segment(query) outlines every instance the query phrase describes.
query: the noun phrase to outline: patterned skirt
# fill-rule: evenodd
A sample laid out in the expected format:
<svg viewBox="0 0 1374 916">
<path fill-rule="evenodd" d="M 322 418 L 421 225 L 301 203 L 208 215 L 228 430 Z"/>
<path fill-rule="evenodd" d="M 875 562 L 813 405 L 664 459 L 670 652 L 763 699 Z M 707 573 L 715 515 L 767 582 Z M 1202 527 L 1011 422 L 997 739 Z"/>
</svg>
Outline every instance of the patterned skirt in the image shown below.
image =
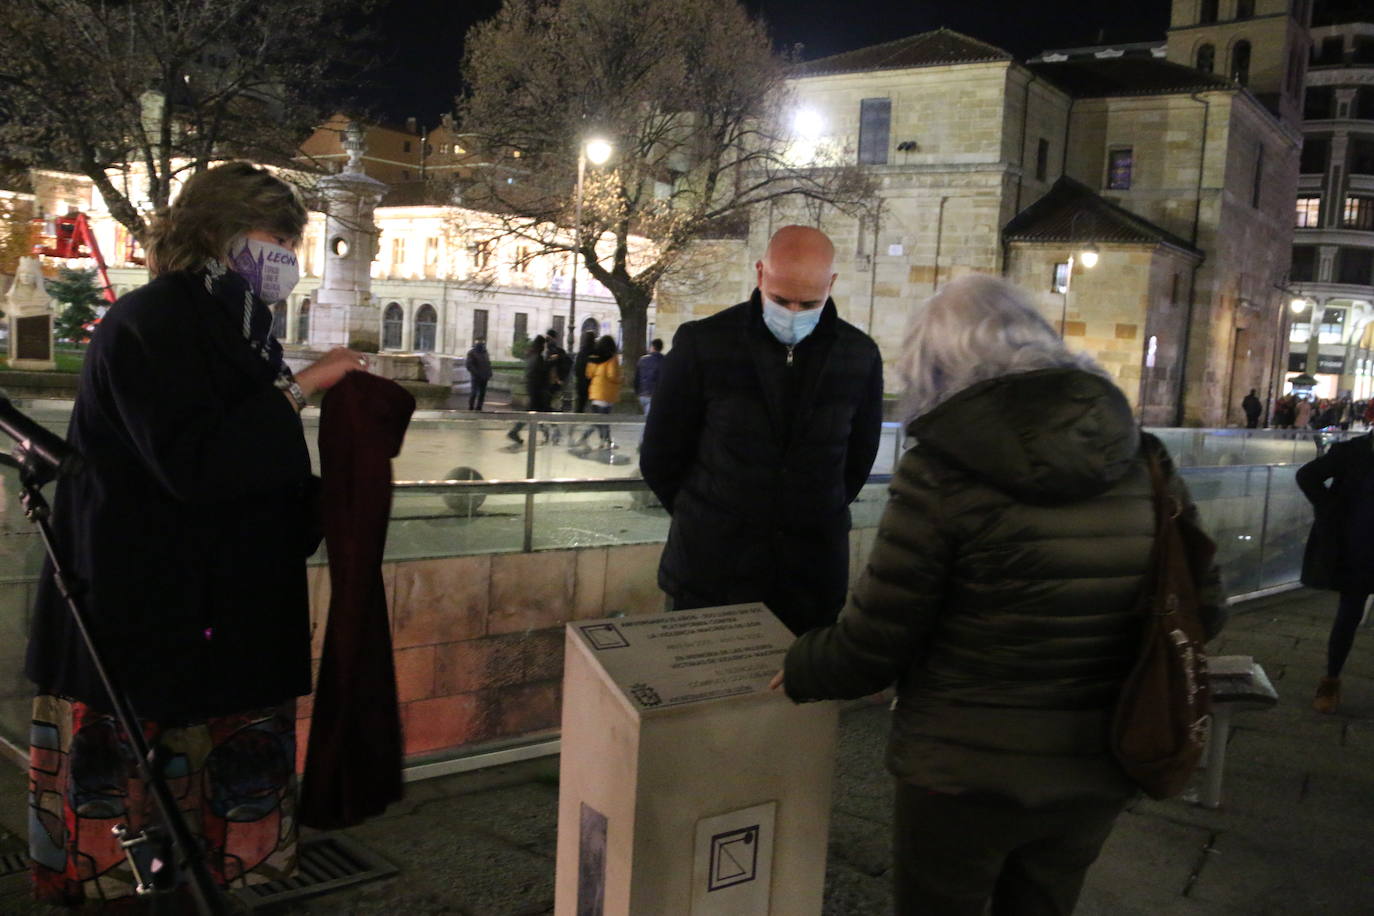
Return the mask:
<svg viewBox="0 0 1374 916">
<path fill-rule="evenodd" d="M 72 906 L 90 901 L 115 902 L 134 893 L 134 876 L 111 828 L 125 823 L 133 834 L 158 820 L 157 805 L 137 771 L 132 750 L 113 715 L 96 712 L 82 702 L 42 694 L 35 699 L 30 750 L 29 830 L 35 897 L 50 904 Z M 224 716 L 171 728 L 145 721 L 143 730 L 150 746 L 161 745 L 167 782 L 192 833 L 202 842 L 207 863 L 217 882 L 232 888 L 291 877 L 296 865 L 295 700 L 280 707 Z M 154 851 L 140 846 L 140 871 Z"/>
</svg>

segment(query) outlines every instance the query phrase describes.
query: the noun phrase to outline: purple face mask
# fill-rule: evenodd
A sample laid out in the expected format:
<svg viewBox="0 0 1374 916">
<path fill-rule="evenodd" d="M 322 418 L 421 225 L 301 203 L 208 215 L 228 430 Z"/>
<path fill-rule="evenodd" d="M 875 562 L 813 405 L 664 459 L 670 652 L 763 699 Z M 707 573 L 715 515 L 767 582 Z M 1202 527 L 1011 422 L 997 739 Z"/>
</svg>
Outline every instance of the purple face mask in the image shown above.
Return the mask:
<svg viewBox="0 0 1374 916">
<path fill-rule="evenodd" d="M 245 237 L 241 237 L 230 244 L 229 253 L 229 267 L 245 279 L 253 291 L 264 303 L 270 304 L 286 299 L 299 280 L 298 258 L 289 250 L 279 245 Z"/>
</svg>

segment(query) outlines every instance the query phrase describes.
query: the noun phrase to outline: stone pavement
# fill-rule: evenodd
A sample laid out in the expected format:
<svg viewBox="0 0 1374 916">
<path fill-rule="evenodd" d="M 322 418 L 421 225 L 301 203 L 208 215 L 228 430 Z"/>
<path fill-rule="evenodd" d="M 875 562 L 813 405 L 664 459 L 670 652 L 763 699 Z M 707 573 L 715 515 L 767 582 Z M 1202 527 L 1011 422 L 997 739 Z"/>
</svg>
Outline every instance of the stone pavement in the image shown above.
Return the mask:
<svg viewBox="0 0 1374 916">
<path fill-rule="evenodd" d="M 1335 603 L 1333 594 L 1299 591 L 1240 605 L 1213 651 L 1253 656 L 1263 664 L 1282 697 L 1276 709 L 1238 715 L 1228 754 L 1224 805 L 1211 811 L 1180 801 L 1139 801 L 1123 814 L 1089 878 L 1077 913 L 1101 916 L 1374 914 L 1374 864 L 1366 857 L 1374 840 L 1374 630 L 1362 630 L 1344 677 L 1346 698 L 1338 715 L 1320 717 L 1307 705 L 1322 668 L 1327 628 Z M 382 817 L 347 832 L 401 868 L 397 878 L 269 911 L 281 914 L 454 914 L 458 916 L 533 916 L 552 912 L 558 764 L 551 759 L 411 784 L 407 798 Z M 881 766 L 887 714 L 883 705 L 856 704 L 843 716 L 827 877 L 826 916 L 880 916 L 891 912 L 889 883 L 891 786 Z M 14 832 L 22 823 L 22 780 L 9 768 L 0 769 L 0 824 Z M 25 903 L 17 881 L 0 881 L 0 914 L 50 912 Z"/>
</svg>

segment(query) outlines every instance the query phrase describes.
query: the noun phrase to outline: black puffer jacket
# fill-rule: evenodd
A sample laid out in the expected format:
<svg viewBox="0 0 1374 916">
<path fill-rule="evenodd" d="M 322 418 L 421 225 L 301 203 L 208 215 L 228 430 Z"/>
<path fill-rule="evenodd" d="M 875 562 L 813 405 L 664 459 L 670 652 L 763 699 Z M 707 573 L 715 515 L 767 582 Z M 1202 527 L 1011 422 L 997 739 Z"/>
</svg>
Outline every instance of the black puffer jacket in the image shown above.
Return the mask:
<svg viewBox="0 0 1374 916">
<path fill-rule="evenodd" d="M 1135 657 L 1141 626 L 1139 603 L 1150 564 L 1154 527 L 1151 484 L 1134 421 L 1123 395 L 1106 379 L 1075 369 L 1048 369 L 1010 375 L 969 388 L 912 424 L 919 444 L 902 458 L 872 554 L 837 625 L 799 638 L 786 659 L 786 690 L 795 699 L 854 697 L 899 684 L 887 765 L 894 774 L 910 783 L 946 791 L 966 791 L 1037 807 L 1130 796 L 1134 789 L 1107 753 L 1105 727 L 1122 682 Z M 1215 569 L 1204 584 L 1206 629 L 1213 635 L 1224 619 Z M 1197 514 L 1182 482 L 1169 466 L 1169 481 L 1192 524 Z"/>
<path fill-rule="evenodd" d="M 848 506 L 868 479 L 881 433 L 882 365 L 878 348 L 868 336 L 839 318 L 833 302 L 827 302 L 817 328 L 789 352 L 765 327 L 757 290 L 751 300 L 680 328 L 663 363 L 645 432 L 640 461 L 644 478 L 673 516 L 659 571 L 659 585 L 673 597 L 688 596 L 700 606 L 763 600 L 795 632 L 833 622 L 843 603 L 848 581 Z"/>
</svg>

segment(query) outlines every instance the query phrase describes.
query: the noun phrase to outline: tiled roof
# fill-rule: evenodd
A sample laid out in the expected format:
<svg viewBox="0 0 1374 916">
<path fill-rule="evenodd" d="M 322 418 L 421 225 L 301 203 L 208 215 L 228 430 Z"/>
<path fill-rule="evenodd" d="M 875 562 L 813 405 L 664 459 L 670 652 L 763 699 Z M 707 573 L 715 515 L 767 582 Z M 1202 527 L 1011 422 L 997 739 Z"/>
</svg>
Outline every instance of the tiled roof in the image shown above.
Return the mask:
<svg viewBox="0 0 1374 916">
<path fill-rule="evenodd" d="M 1002 49 L 954 31 L 942 28 L 893 41 L 858 49 L 800 64 L 792 73 L 795 78 L 831 74 L 913 68 L 953 64 L 1012 60 L 1012 55 Z"/>
<path fill-rule="evenodd" d="M 1192 244 L 1137 215 L 1101 197 L 1085 185 L 1066 176 L 1060 178 L 1046 195 L 1012 219 L 1003 230 L 1004 241 L 1085 243 L 1089 242 L 1167 244 L 1195 254 L 1202 254 Z"/>
<path fill-rule="evenodd" d="M 1059 62 L 1038 62 L 1027 64 L 1030 70 L 1075 97 L 1095 97 L 1168 94 L 1233 88 L 1234 84 L 1227 79 L 1164 60 L 1134 56 L 1107 59 L 1077 58 Z"/>
</svg>

